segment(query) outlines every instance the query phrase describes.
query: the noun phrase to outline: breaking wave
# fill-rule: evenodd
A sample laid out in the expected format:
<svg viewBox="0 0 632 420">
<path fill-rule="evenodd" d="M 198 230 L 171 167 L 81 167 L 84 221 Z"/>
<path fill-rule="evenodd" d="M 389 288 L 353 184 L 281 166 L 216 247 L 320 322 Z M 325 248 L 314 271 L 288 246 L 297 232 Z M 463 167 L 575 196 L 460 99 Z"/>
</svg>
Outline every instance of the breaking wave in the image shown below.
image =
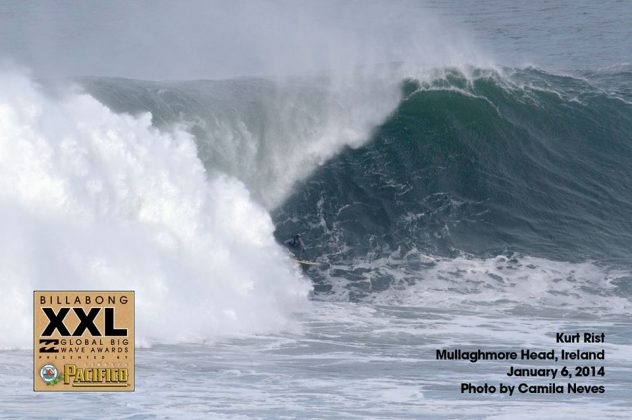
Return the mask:
<svg viewBox="0 0 632 420">
<path fill-rule="evenodd" d="M 108 78 L 83 78 L 73 81 L 37 83 L 13 71 L 0 74 L 0 244 L 1 306 L 18 314 L 10 320 L 3 316 L 1 346 L 26 345 L 30 339 L 30 292 L 35 289 L 136 289 L 140 341 L 205 341 L 219 335 L 271 331 L 291 325 L 291 314 L 304 308 L 313 284 L 316 299 L 368 300 L 379 303 L 527 312 L 535 308 L 553 311 L 605 313 L 623 313 L 630 310 L 630 258 L 632 198 L 627 180 L 632 179 L 632 114 L 628 71 L 610 72 L 600 81 L 595 74 L 578 77 L 555 75 L 536 69 L 439 68 L 415 74 L 395 65 L 373 75 L 361 72 L 344 82 L 321 76 L 283 80 L 244 79 L 217 81 L 155 82 Z M 306 256 L 322 265 L 304 270 L 295 266 L 279 243 L 301 231 L 309 248 Z"/>
<path fill-rule="evenodd" d="M 1 297 L 2 316 L 0 346 L 27 346 L 31 335 L 32 290 L 137 290 L 137 332 L 140 343 L 207 340 L 219 335 L 269 331 L 288 326 L 291 314 L 305 307 L 309 285 L 273 238 L 274 225 L 267 211 L 253 200 L 242 182 L 218 171 L 207 172 L 199 160 L 192 136 L 184 131 L 161 132 L 152 126 L 152 117 L 147 112 L 136 116 L 115 113 L 87 94 L 72 93 L 54 99 L 29 79 L 17 74 L 1 74 L 0 79 L 0 211 L 1 248 L 0 265 Z"/>
</svg>

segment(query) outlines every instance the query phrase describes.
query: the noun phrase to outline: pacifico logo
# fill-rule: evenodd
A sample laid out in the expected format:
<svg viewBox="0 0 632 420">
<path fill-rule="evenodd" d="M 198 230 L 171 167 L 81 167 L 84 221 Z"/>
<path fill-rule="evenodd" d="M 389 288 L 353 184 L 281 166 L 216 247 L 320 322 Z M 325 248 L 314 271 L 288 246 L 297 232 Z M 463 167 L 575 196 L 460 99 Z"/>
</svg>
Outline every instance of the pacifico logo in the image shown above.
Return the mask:
<svg viewBox="0 0 632 420">
<path fill-rule="evenodd" d="M 34 391 L 134 391 L 134 291 L 35 291 L 34 296 Z"/>
</svg>

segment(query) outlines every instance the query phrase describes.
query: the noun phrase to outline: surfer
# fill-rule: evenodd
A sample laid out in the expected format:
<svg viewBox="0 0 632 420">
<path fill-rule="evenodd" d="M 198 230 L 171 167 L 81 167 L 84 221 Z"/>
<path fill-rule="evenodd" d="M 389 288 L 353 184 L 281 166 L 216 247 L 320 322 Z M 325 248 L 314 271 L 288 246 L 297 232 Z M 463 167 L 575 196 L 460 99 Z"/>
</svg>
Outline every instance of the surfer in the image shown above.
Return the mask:
<svg viewBox="0 0 632 420">
<path fill-rule="evenodd" d="M 298 258 L 301 258 L 305 250 L 305 247 L 302 239 L 301 234 L 297 234 L 291 239 L 286 241 L 285 243 L 293 254 Z"/>
</svg>

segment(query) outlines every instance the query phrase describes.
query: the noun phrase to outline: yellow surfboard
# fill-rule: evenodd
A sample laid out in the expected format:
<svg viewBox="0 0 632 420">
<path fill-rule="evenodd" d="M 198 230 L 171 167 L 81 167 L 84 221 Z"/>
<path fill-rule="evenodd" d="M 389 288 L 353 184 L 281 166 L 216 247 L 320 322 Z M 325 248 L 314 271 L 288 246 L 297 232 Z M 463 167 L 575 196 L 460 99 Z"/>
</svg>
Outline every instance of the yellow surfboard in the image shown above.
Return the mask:
<svg viewBox="0 0 632 420">
<path fill-rule="evenodd" d="M 319 265 L 320 263 L 313 261 L 304 260 L 294 259 L 292 257 L 292 260 L 300 264 L 307 265 Z"/>
</svg>

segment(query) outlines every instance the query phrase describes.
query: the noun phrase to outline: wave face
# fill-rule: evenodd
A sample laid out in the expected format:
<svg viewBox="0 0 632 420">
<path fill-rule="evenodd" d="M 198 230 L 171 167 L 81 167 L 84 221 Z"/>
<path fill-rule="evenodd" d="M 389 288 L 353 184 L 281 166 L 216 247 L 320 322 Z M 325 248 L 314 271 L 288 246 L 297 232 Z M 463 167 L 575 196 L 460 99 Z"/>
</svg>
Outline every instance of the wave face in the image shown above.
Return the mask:
<svg viewBox="0 0 632 420">
<path fill-rule="evenodd" d="M 137 327 L 139 343 L 203 341 L 219 335 L 269 331 L 288 326 L 290 314 L 305 307 L 309 287 L 273 237 L 274 226 L 267 211 L 253 200 L 243 183 L 218 171 L 208 175 L 197 155 L 192 135 L 183 131 L 161 132 L 152 126 L 151 114 L 136 115 L 116 114 L 87 94 L 66 94 L 55 99 L 24 76 L 0 73 L 0 231 L 0 285 L 0 306 L 12 314 L 0 318 L 0 347 L 28 346 L 32 324 L 32 290 L 101 290 L 132 289 L 137 291 Z"/>
<path fill-rule="evenodd" d="M 626 88 L 607 91 L 583 79 L 549 74 L 532 68 L 501 71 L 474 70 L 468 74 L 448 69 L 425 81 L 410 79 L 402 84 L 404 99 L 384 124 L 377 129 L 372 141 L 359 149 L 346 149 L 300 185 L 295 194 L 274 212 L 279 240 L 297 231 L 305 231 L 305 240 L 312 248 L 310 257 L 322 259 L 325 268 L 309 270 L 320 292 L 343 292 L 359 299 L 386 289 L 407 288 L 409 284 L 429 285 L 432 279 L 443 279 L 432 302 L 452 290 L 465 301 L 489 287 L 500 296 L 520 282 L 535 282 L 534 276 L 544 278 L 541 293 L 576 294 L 578 305 L 589 300 L 586 295 L 630 296 L 630 287 L 625 287 L 632 249 L 632 193 L 628 183 L 632 178 L 632 107 Z M 613 77 L 623 87 L 630 73 L 621 71 L 601 81 L 611 86 Z M 524 304 L 528 294 L 517 300 Z"/>
</svg>

